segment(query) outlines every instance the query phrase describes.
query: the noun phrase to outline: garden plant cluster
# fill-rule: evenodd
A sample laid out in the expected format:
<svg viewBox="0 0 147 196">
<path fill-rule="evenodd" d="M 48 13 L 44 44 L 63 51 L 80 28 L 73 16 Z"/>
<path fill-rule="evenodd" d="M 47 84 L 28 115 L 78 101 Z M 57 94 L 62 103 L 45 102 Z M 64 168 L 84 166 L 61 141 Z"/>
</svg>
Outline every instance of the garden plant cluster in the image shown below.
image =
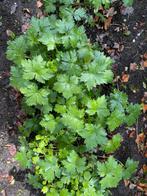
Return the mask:
<svg viewBox="0 0 147 196">
<path fill-rule="evenodd" d="M 22 167 L 31 170 L 27 180 L 37 189 L 41 189 L 44 194 L 48 196 L 106 196 L 110 193 L 110 189 L 116 187 L 121 180 L 130 178 L 137 168 L 138 163 L 128 158 L 125 165 L 121 163 L 114 158 L 113 154 L 121 145 L 123 138 L 116 130 L 122 125 L 132 126 L 135 122 L 139 115 L 141 107 L 137 104 L 130 104 L 126 94 L 121 92 L 112 85 L 110 92 L 105 92 L 105 85 L 113 83 L 113 73 L 111 69 L 113 61 L 103 53 L 97 45 L 91 43 L 86 34 L 84 24 L 91 23 L 92 19 L 88 12 L 88 6 L 95 12 L 100 6 L 109 7 L 111 2 L 108 0 L 87 0 L 81 2 L 72 0 L 44 0 L 44 8 L 47 16 L 40 19 L 33 17 L 30 26 L 26 33 L 8 42 L 7 58 L 14 63 L 11 69 L 11 85 L 23 94 L 22 103 L 22 107 L 28 117 L 20 128 L 22 136 L 20 140 L 21 144 L 20 151 L 17 153 L 16 158 Z M 128 5 L 132 2 L 124 0 L 124 4 Z"/>
</svg>

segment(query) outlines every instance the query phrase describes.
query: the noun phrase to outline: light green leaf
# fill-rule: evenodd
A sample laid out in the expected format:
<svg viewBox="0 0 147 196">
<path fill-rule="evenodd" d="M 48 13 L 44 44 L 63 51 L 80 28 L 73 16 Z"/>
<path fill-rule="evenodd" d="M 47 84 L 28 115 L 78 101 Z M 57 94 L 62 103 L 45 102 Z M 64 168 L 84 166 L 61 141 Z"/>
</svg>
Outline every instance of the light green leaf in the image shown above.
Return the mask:
<svg viewBox="0 0 147 196">
<path fill-rule="evenodd" d="M 100 161 L 97 165 L 98 173 L 102 179 L 101 178 L 100 182 L 102 189 L 117 187 L 118 184 L 122 178 L 123 174 L 123 169 L 121 165 L 117 163 L 117 162 L 111 155 L 105 163 L 100 163 Z"/>
<path fill-rule="evenodd" d="M 106 96 L 102 96 L 98 98 L 96 99 L 98 100 L 89 100 L 87 104 L 88 109 L 86 111 L 89 115 L 93 115 L 97 113 L 97 114 L 100 119 L 108 116 L 109 115 L 109 111 L 107 107 L 107 101 L 105 97 Z"/>
<path fill-rule="evenodd" d="M 43 116 L 45 117 L 41 120 L 40 125 L 45 128 L 45 129 L 50 131 L 52 133 L 55 131 L 57 123 L 53 115 L 51 114 L 47 115 L 47 114 Z"/>
<path fill-rule="evenodd" d="M 46 80 L 48 80 L 54 76 L 52 72 L 47 68 L 46 67 L 46 63 L 43 59 L 41 55 L 34 57 L 31 61 L 30 59 L 22 61 L 23 73 L 23 78 L 27 80 L 32 80 L 34 79 L 38 81 L 38 82 L 45 83 Z"/>
<path fill-rule="evenodd" d="M 73 76 L 69 78 L 69 76 L 62 74 L 64 75 L 58 75 L 57 77 L 57 81 L 54 85 L 54 91 L 55 89 L 58 93 L 62 93 L 65 98 L 68 99 L 74 95 L 75 94 L 79 94 L 81 90 L 78 79 L 78 77 L 74 76 Z"/>
<path fill-rule="evenodd" d="M 123 178 L 125 179 L 129 179 L 136 170 L 138 166 L 138 161 L 135 161 L 129 158 L 128 158 L 126 162 L 125 167 L 126 168 L 123 173 Z"/>
<path fill-rule="evenodd" d="M 56 42 L 55 35 L 54 35 L 51 33 L 46 33 L 42 35 L 39 39 L 39 41 L 43 44 L 47 46 L 48 51 L 53 50 L 54 50 L 56 46 Z"/>
<path fill-rule="evenodd" d="M 70 106 L 68 110 L 67 109 L 67 113 L 63 113 L 62 116 L 62 123 L 70 129 L 76 131 L 83 129 L 84 125 L 83 119 L 84 115 L 84 110 L 78 110 L 78 108 L 74 106 Z"/>
<path fill-rule="evenodd" d="M 113 131 L 117 128 L 124 123 L 125 115 L 124 113 L 119 110 L 115 110 L 115 112 L 114 110 L 108 118 L 107 121 L 108 126 L 110 131 Z"/>
<path fill-rule="evenodd" d="M 31 84 L 26 87 L 20 89 L 21 93 L 23 93 L 24 94 L 26 98 L 26 103 L 29 105 L 27 106 L 40 105 L 46 105 L 46 104 L 48 101 L 49 90 L 45 89 L 38 89 L 37 85 L 33 84 Z"/>
<path fill-rule="evenodd" d="M 80 173 L 82 173 L 85 169 L 85 158 L 80 158 L 77 153 L 73 150 L 67 158 L 67 160 L 62 161 L 63 164 L 67 172 L 74 175 Z"/>
<path fill-rule="evenodd" d="M 98 85 L 110 83 L 111 82 L 113 78 L 113 74 L 109 67 L 111 67 L 110 66 L 112 62 L 110 58 L 109 57 L 105 57 L 103 53 L 99 52 L 95 52 L 95 57 L 92 63 L 89 63 L 86 69 L 81 75 L 81 76 L 80 80 L 86 84 L 88 90 L 90 90 Z"/>
<path fill-rule="evenodd" d="M 107 135 L 105 131 L 100 125 L 86 124 L 85 127 L 85 129 L 80 129 L 82 130 L 77 131 L 79 135 L 85 139 L 85 143 L 88 150 L 90 150 L 96 147 L 98 146 L 96 145 L 101 145 L 103 146 L 107 141 L 106 135 Z"/>
<path fill-rule="evenodd" d="M 106 153 L 111 153 L 118 149 L 119 148 L 121 144 L 122 138 L 120 134 L 117 134 L 113 136 L 112 139 L 107 141 L 108 142 L 104 144 L 106 145 L 102 146 L 102 148 Z"/>
</svg>

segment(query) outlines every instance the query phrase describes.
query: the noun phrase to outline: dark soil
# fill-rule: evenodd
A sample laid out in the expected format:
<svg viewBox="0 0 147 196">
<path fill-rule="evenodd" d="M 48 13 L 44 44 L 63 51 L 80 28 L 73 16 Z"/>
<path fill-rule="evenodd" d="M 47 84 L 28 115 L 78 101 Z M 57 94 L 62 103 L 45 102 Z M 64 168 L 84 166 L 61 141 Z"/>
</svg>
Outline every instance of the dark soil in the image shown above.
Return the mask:
<svg viewBox="0 0 147 196">
<path fill-rule="evenodd" d="M 17 126 L 20 116 L 19 104 L 16 97 L 16 93 L 9 85 L 9 72 L 11 63 L 7 61 L 5 55 L 8 37 L 6 33 L 8 29 L 18 34 L 21 32 L 21 26 L 25 21 L 24 12 L 24 8 L 28 8 L 32 16 L 35 12 L 35 8 L 34 1 L 24 0 L 0 0 L 0 17 L 3 16 L 0 20 L 0 94 L 0 169 L 0 195 L 14 196 L 18 195 L 25 196 L 33 195 L 32 191 L 30 191 L 26 185 L 25 173 L 19 170 L 19 166 L 10 155 L 6 145 L 9 144 L 14 144 L 17 146 L 18 141 Z M 130 76 L 128 83 L 123 84 L 119 78 L 116 84 L 117 88 L 124 90 L 128 94 L 130 102 L 137 103 L 141 103 L 145 91 L 147 74 L 146 70 L 141 67 L 142 56 L 147 50 L 147 25 L 146 21 L 147 17 L 147 0 L 136 0 L 133 6 L 134 10 L 132 14 L 122 16 L 121 11 L 122 7 L 120 2 L 113 4 L 117 13 L 114 17 L 110 27 L 106 32 L 98 27 L 88 30 L 88 34 L 92 41 L 96 41 L 101 44 L 106 54 L 110 55 L 116 61 L 113 67 L 116 78 L 124 73 Z M 145 178 L 145 176 L 139 176 L 139 170 L 146 161 L 143 156 L 143 155 L 139 150 L 135 142 L 135 137 L 129 137 L 129 131 L 122 126 L 119 131 L 123 135 L 124 139 L 121 149 L 116 152 L 115 156 L 124 164 L 128 157 L 133 159 L 139 161 L 139 167 L 135 177 L 133 178 Z M 123 182 L 121 182 L 118 188 L 112 190 L 112 196 L 128 196 L 143 195 L 146 193 L 139 193 L 136 188 L 131 189 L 127 187 L 125 187 Z M 146 117 L 143 113 L 135 127 L 136 135 L 143 131 L 145 132 L 146 121 L 142 119 Z M 16 182 L 11 184 L 2 178 L 3 175 L 7 174 L 11 175 L 13 173 Z M 130 63 L 136 63 L 140 67 L 135 71 L 130 71 Z M 114 43 L 124 46 L 124 49 L 120 51 L 114 48 Z M 11 9 L 15 2 L 17 6 L 15 13 L 11 14 Z M 127 28 L 131 34 L 127 36 L 123 34 Z M 14 165 L 19 172 L 14 172 Z"/>
<path fill-rule="evenodd" d="M 0 101 L 1 99 L 0 106 L 0 195 L 14 196 L 18 195 L 25 196 L 33 195 L 30 190 L 26 188 L 26 184 L 24 175 L 15 175 L 17 176 L 16 180 L 11 182 L 10 175 L 11 177 L 10 171 L 12 171 L 14 167 L 19 171 L 19 166 L 14 160 L 13 156 L 9 153 L 7 145 L 12 145 L 16 146 L 18 142 L 17 129 L 17 122 L 19 121 L 20 115 L 19 105 L 17 101 L 16 93 L 9 85 L 9 75 L 10 67 L 11 63 L 6 60 L 6 53 L 5 55 L 7 45 L 8 37 L 6 31 L 10 30 L 16 34 L 19 34 L 21 31 L 21 26 L 25 19 L 23 9 L 28 8 L 32 15 L 35 11 L 35 7 L 33 1 L 29 2 L 20 0 L 0 0 Z M 18 5 L 16 9 L 12 14 L 12 9 L 15 3 Z M 33 9 L 30 8 L 33 7 Z"/>
</svg>

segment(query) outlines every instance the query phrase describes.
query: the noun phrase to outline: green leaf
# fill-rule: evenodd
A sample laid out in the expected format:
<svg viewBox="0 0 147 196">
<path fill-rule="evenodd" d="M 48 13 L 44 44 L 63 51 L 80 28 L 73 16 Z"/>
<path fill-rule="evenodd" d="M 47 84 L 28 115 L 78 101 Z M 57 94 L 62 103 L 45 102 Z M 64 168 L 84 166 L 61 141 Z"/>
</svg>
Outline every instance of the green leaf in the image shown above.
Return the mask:
<svg viewBox="0 0 147 196">
<path fill-rule="evenodd" d="M 76 131 L 83 129 L 84 125 L 83 119 L 84 115 L 84 110 L 78 110 L 78 108 L 74 106 L 70 106 L 67 111 L 67 113 L 63 113 L 62 116 L 62 123 L 70 129 Z"/>
<path fill-rule="evenodd" d="M 31 84 L 26 87 L 20 89 L 21 93 L 23 93 L 24 94 L 26 98 L 26 103 L 29 105 L 27 106 L 40 105 L 46 105 L 46 104 L 48 101 L 49 90 L 43 89 L 38 89 L 37 85 L 33 84 Z"/>
<path fill-rule="evenodd" d="M 123 174 L 123 169 L 121 165 L 117 163 L 117 162 L 111 155 L 105 163 L 100 163 L 100 161 L 97 165 L 98 173 L 102 179 L 101 178 L 100 182 L 102 189 L 111 188 L 117 187 L 118 184 L 122 178 Z"/>
<path fill-rule="evenodd" d="M 50 13 L 52 13 L 56 11 L 56 5 L 55 7 L 56 0 L 50 0 L 52 1 L 44 0 L 43 0 L 45 9 L 45 12 Z"/>
<path fill-rule="evenodd" d="M 54 85 L 54 91 L 55 89 L 58 93 L 62 93 L 65 98 L 68 99 L 74 95 L 75 94 L 79 94 L 81 90 L 78 79 L 78 77 L 74 76 L 68 77 L 70 76 L 65 75 L 61 74 L 63 75 L 58 75 L 57 77 L 57 81 Z"/>
<path fill-rule="evenodd" d="M 80 47 L 79 51 L 78 49 L 78 54 L 79 58 L 83 60 L 85 64 L 86 63 L 90 63 L 93 58 L 94 57 L 93 52 L 91 48 L 87 46 L 83 47 Z"/>
<path fill-rule="evenodd" d="M 36 175 L 34 175 L 28 174 L 28 180 L 29 184 L 31 184 L 34 188 L 39 189 L 43 188 L 42 187 L 42 184 L 39 182 L 40 180 L 38 176 Z"/>
<path fill-rule="evenodd" d="M 52 156 L 48 157 L 45 157 L 48 159 L 44 160 L 39 160 L 38 164 L 39 168 L 39 174 L 43 176 L 44 180 L 49 181 L 47 182 L 51 182 L 56 178 L 54 177 L 59 177 L 60 175 L 60 169 L 58 165 L 58 163 L 56 157 Z"/>
<path fill-rule="evenodd" d="M 54 109 L 56 112 L 61 114 L 66 113 L 66 106 L 64 105 L 56 104 Z"/>
<path fill-rule="evenodd" d="M 31 159 L 32 154 L 30 150 L 30 152 L 27 152 L 27 148 L 26 150 L 25 146 L 21 146 L 19 153 L 18 151 L 15 157 L 15 159 L 19 162 L 20 166 L 24 169 L 29 168 L 29 170 L 32 166 Z"/>
<path fill-rule="evenodd" d="M 127 111 L 128 115 L 126 115 L 125 122 L 128 126 L 132 126 L 136 121 L 139 116 L 141 110 L 141 106 L 138 104 L 132 105 L 134 104 L 130 104 L 127 108 Z"/>
<path fill-rule="evenodd" d="M 25 87 L 25 86 L 29 85 L 29 82 L 22 77 L 23 73 L 22 69 L 20 67 L 16 67 L 12 66 L 11 69 L 11 75 L 10 82 L 12 86 L 19 90 L 21 87 Z"/>
<path fill-rule="evenodd" d="M 45 128 L 45 129 L 50 131 L 52 133 L 55 131 L 57 123 L 53 115 L 51 114 L 47 115 L 46 114 L 42 120 L 41 119 L 40 125 Z"/>
<path fill-rule="evenodd" d="M 79 173 L 82 173 L 85 169 L 85 158 L 80 158 L 77 153 L 73 150 L 67 158 L 67 160 L 62 161 L 63 164 L 66 170 L 66 172 L 71 173 L 69 174 L 75 175 Z"/>
<path fill-rule="evenodd" d="M 48 80 L 54 76 L 52 72 L 47 68 L 46 69 L 46 64 L 47 64 L 43 59 L 41 55 L 35 57 L 31 60 L 26 60 L 22 61 L 23 73 L 23 78 L 27 80 L 31 80 L 35 79 L 36 80 L 39 82 L 43 83 L 47 80 Z"/>
<path fill-rule="evenodd" d="M 124 5 L 127 6 L 132 6 L 134 0 L 123 0 Z"/>
<path fill-rule="evenodd" d="M 87 69 L 81 74 L 81 78 L 80 80 L 86 84 L 88 90 L 90 90 L 98 85 L 105 84 L 106 84 L 112 81 L 113 77 L 113 73 L 112 72 L 109 68 L 112 62 L 110 58 L 104 56 L 104 54 L 99 52 L 96 52 L 94 61 L 91 64 L 90 62 L 87 66 Z"/>
<path fill-rule="evenodd" d="M 79 8 L 75 10 L 74 14 L 74 18 L 76 21 L 80 21 L 81 19 L 85 19 L 86 17 L 86 12 L 84 8 Z"/>
<path fill-rule="evenodd" d="M 56 27 L 59 33 L 63 34 L 69 32 L 74 26 L 74 21 L 70 19 L 71 20 L 63 19 L 61 20 L 57 20 L 56 23 Z"/>
<path fill-rule="evenodd" d="M 124 111 L 127 106 L 128 102 L 128 98 L 126 94 L 117 90 L 115 90 L 113 94 L 112 92 L 110 95 L 110 107 L 111 111 L 118 110 L 122 112 L 124 112 Z"/>
<path fill-rule="evenodd" d="M 53 50 L 55 49 L 56 45 L 56 40 L 55 35 L 54 35 L 51 33 L 46 33 L 42 35 L 39 39 L 39 41 L 43 44 L 47 46 L 48 51 Z"/>
<path fill-rule="evenodd" d="M 120 134 L 115 134 L 117 135 L 114 135 L 112 139 L 107 141 L 107 143 L 103 146 L 102 147 L 103 150 L 107 153 L 111 153 L 115 151 L 119 148 L 121 144 L 122 138 Z"/>
<path fill-rule="evenodd" d="M 89 100 L 87 104 L 88 109 L 86 111 L 89 115 L 93 115 L 97 113 L 97 114 L 100 119 L 108 116 L 109 115 L 109 111 L 107 107 L 107 101 L 105 97 L 106 96 L 100 96 L 102 97 L 98 97 L 97 100 Z"/>
<path fill-rule="evenodd" d="M 123 178 L 125 179 L 129 179 L 136 170 L 138 166 L 138 161 L 133 161 L 132 159 L 128 158 L 127 162 L 126 160 L 125 168 L 126 168 L 123 173 Z"/>
<path fill-rule="evenodd" d="M 85 139 L 85 143 L 88 150 L 90 150 L 96 147 L 98 146 L 96 145 L 101 145 L 103 146 L 107 141 L 106 135 L 107 135 L 105 131 L 100 125 L 86 124 L 85 127 L 85 129 L 80 129 L 82 130 L 78 131 L 78 134 Z"/>
<path fill-rule="evenodd" d="M 27 44 L 25 36 L 21 36 L 15 39 L 16 40 L 10 41 L 8 43 L 7 54 L 7 58 L 15 63 L 15 64 L 20 65 L 21 62 L 24 58 L 25 60 L 27 48 L 28 47 Z"/>
<path fill-rule="evenodd" d="M 124 124 L 125 114 L 119 110 L 114 110 L 108 118 L 107 121 L 108 126 L 110 131 L 113 131 L 121 125 L 122 125 L 123 122 Z"/>
</svg>

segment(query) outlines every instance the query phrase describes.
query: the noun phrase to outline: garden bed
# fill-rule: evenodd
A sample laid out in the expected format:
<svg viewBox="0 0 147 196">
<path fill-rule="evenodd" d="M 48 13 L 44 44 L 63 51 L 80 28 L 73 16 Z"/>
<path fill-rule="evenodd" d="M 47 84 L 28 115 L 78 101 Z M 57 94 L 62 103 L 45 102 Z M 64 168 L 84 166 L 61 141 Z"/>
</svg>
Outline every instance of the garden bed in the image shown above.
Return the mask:
<svg viewBox="0 0 147 196">
<path fill-rule="evenodd" d="M 31 191 L 29 191 L 26 185 L 25 171 L 20 171 L 17 163 L 13 159 L 13 153 L 15 153 L 15 148 L 18 144 L 18 135 L 17 126 L 22 119 L 22 116 L 20 108 L 19 95 L 16 91 L 9 86 L 9 72 L 11 63 L 7 61 L 5 55 L 9 33 L 11 33 L 10 30 L 18 35 L 22 32 L 22 24 L 26 23 L 33 14 L 35 14 L 35 4 L 31 2 L 21 1 L 12 1 L 4 0 L 0 2 L 0 16 L 2 16 L 0 30 L 1 37 L 0 38 L 0 54 L 1 58 L 0 67 L 0 96 L 1 100 L 0 109 L 1 113 L 0 126 L 0 183 L 0 190 L 3 195 L 16 195 L 20 193 L 22 195 L 32 195 Z M 146 4 L 145 0 L 140 1 L 135 1 L 133 8 L 135 10 L 128 11 L 128 14 L 123 15 L 123 8 L 120 3 L 113 4 L 117 12 L 113 17 L 110 27 L 106 30 L 101 29 L 101 27 L 93 28 L 87 31 L 87 33 L 92 42 L 96 42 L 100 43 L 105 53 L 115 59 L 115 64 L 112 66 L 115 74 L 115 83 L 117 87 L 127 93 L 131 102 L 136 103 L 144 103 L 146 98 L 145 96 L 146 86 L 146 67 L 144 67 L 145 57 L 144 56 L 147 51 L 147 25 L 145 19 L 147 16 Z M 143 132 L 145 134 L 146 129 L 145 112 L 144 111 L 135 126 L 131 131 L 124 127 L 120 127 L 119 131 L 124 138 L 122 146 L 114 155 L 124 164 L 128 157 L 133 159 L 139 161 L 139 167 L 135 177 L 137 182 L 145 178 L 141 168 L 146 164 L 146 158 L 144 157 L 145 149 L 140 149 L 140 144 L 135 142 L 137 136 Z M 137 195 L 139 191 L 135 181 L 126 187 L 122 181 L 118 188 L 112 190 L 113 195 Z M 27 13 L 30 17 L 25 17 Z M 15 2 L 17 6 L 15 9 Z"/>
</svg>

